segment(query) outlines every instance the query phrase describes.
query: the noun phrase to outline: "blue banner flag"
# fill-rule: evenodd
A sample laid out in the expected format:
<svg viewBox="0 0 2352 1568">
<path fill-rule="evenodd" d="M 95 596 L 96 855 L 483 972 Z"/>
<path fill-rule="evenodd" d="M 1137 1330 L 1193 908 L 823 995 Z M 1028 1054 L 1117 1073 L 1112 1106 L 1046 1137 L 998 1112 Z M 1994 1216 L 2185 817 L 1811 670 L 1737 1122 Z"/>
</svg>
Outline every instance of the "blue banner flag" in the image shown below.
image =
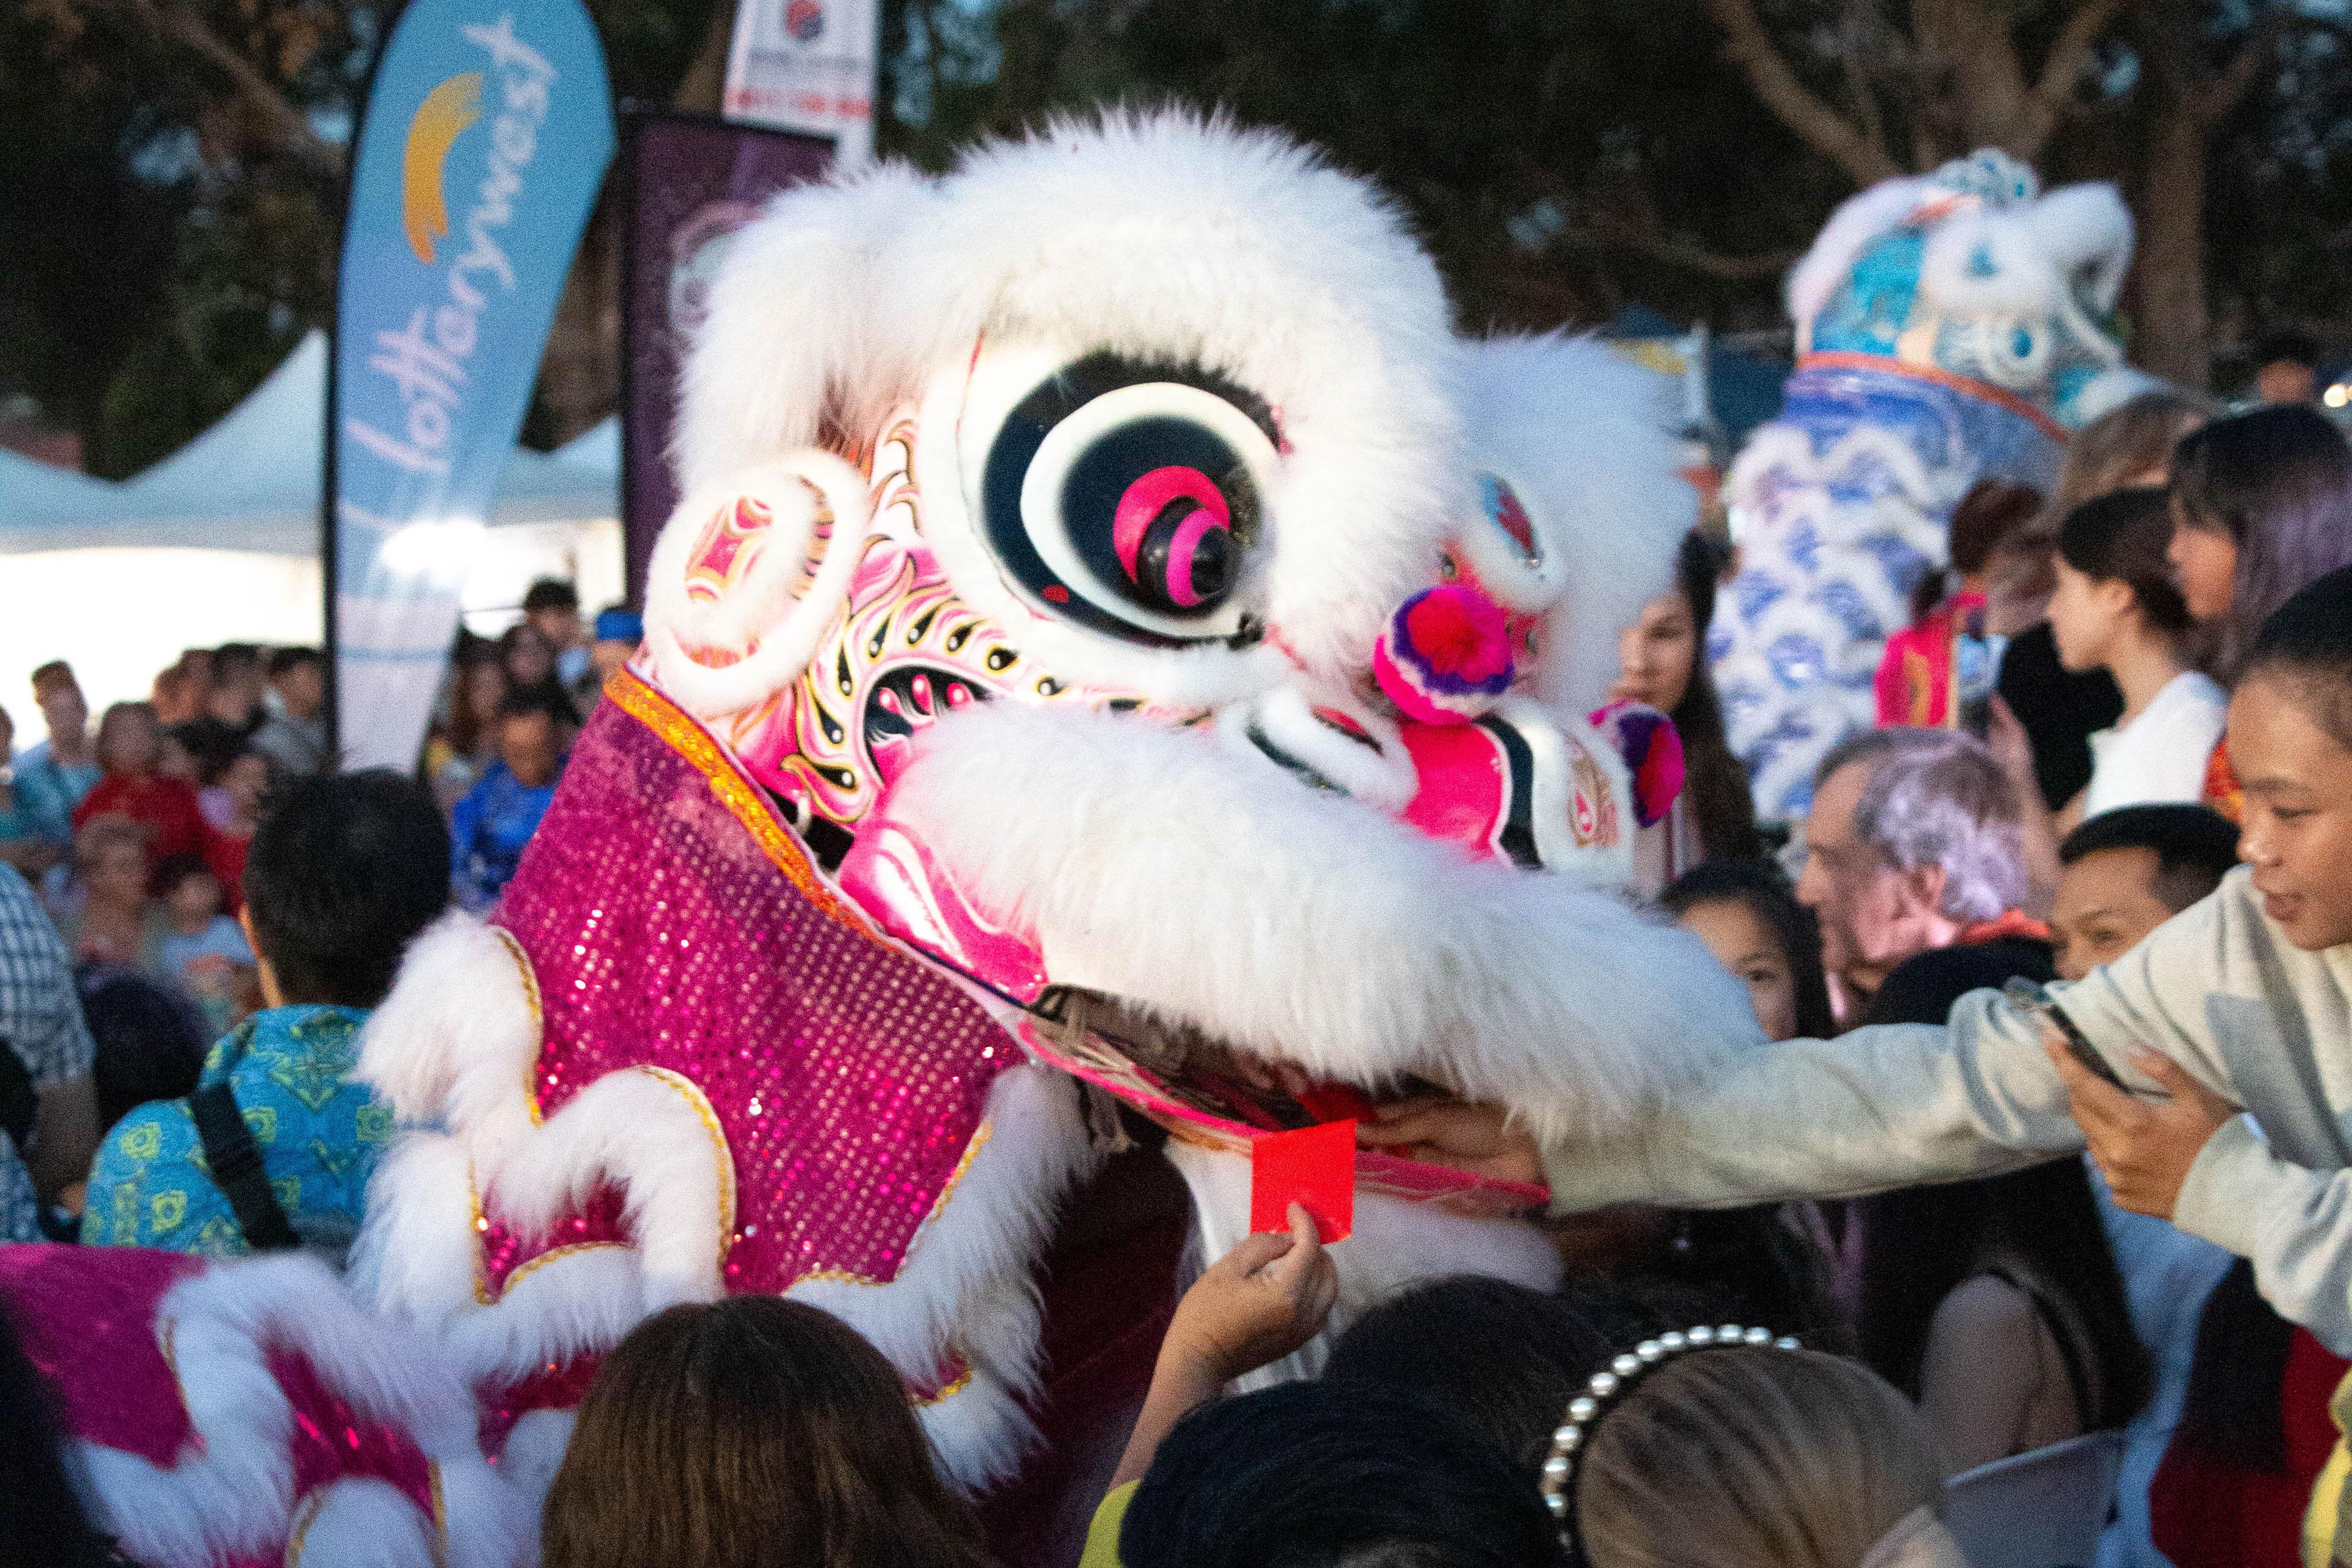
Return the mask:
<svg viewBox="0 0 2352 1568">
<path fill-rule="evenodd" d="M 344 766 L 412 767 L 425 733 L 458 615 L 458 595 L 491 509 L 493 491 L 517 437 L 565 277 L 615 144 L 604 62 L 591 19 L 577 0 L 413 0 L 402 15 L 378 66 L 357 143 L 341 256 L 331 409 L 330 626 L 334 643 L 338 741 Z"/>
</svg>

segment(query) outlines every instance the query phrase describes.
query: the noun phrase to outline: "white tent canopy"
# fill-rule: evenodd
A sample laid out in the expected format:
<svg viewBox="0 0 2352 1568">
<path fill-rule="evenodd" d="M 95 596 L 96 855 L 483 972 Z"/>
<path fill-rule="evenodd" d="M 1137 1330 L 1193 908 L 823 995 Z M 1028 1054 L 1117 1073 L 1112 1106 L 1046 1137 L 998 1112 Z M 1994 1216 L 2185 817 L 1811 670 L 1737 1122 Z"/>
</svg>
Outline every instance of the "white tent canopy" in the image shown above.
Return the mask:
<svg viewBox="0 0 2352 1568">
<path fill-rule="evenodd" d="M 328 355 L 325 336 L 313 331 L 259 386 L 211 428 L 130 480 L 113 484 L 0 451 L 0 706 L 17 719 L 22 743 L 40 738 L 25 682 L 31 669 L 53 658 L 71 659 L 94 703 L 144 696 L 153 675 L 186 647 L 232 641 L 315 643 L 322 634 L 319 539 Z M 572 578 L 590 609 L 622 596 L 617 423 L 608 420 L 553 455 L 517 448 L 501 476 L 488 535 L 466 583 L 462 603 L 476 631 L 494 630 L 511 616 L 529 580 L 543 574 Z"/>
</svg>

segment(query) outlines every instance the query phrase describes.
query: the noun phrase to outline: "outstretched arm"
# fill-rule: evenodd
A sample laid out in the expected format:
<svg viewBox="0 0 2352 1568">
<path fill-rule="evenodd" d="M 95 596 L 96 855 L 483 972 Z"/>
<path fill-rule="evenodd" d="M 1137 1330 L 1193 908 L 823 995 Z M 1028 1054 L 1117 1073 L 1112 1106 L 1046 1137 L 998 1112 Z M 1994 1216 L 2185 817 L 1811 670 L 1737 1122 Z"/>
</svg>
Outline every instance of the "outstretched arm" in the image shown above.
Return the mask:
<svg viewBox="0 0 2352 1568">
<path fill-rule="evenodd" d="M 1144 1405 L 1113 1481 L 1113 1489 L 1143 1478 L 1162 1441 L 1187 1413 L 1217 1397 L 1231 1380 L 1296 1351 L 1321 1329 L 1336 1299 L 1337 1271 L 1304 1207 L 1292 1204 L 1287 1233 L 1260 1233 L 1248 1237 L 1193 1283 L 1180 1303 L 1163 1342 Z"/>
</svg>

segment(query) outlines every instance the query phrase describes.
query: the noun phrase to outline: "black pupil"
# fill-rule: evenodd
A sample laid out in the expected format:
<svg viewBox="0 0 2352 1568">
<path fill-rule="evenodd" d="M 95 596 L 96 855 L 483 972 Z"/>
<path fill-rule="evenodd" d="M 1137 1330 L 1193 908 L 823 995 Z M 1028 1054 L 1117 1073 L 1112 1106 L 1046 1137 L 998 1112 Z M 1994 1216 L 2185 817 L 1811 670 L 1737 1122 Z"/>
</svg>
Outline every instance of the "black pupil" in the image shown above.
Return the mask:
<svg viewBox="0 0 2352 1568">
<path fill-rule="evenodd" d="M 1223 437 L 1199 422 L 1175 415 L 1145 416 L 1101 434 L 1070 466 L 1056 500 L 1069 541 L 1096 582 L 1117 589 L 1138 606 L 1175 618 L 1210 616 L 1232 589 L 1241 551 L 1255 536 L 1256 492 L 1241 458 Z M 1019 500 L 1029 467 L 1050 430 L 1084 404 L 1120 387 L 1157 383 L 1187 384 L 1223 398 L 1275 438 L 1270 411 L 1261 400 L 1224 379 L 1193 367 L 1148 363 L 1099 353 L 1074 363 L 1040 384 L 1013 409 L 991 446 L 982 473 L 981 529 L 1001 565 L 1013 580 L 1074 621 L 1124 639 L 1174 646 L 1191 639 L 1140 628 L 1089 600 L 1089 585 L 1062 583 L 1031 541 Z M 1171 466 L 1195 468 L 1216 486 L 1228 509 L 1230 530 L 1212 527 L 1195 544 L 1184 581 L 1175 581 L 1174 536 L 1199 503 L 1189 498 L 1170 503 L 1153 521 L 1139 546 L 1132 577 L 1118 556 L 1113 527 L 1119 501 L 1135 481 L 1155 469 Z M 1171 589 L 1183 590 L 1192 604 L 1179 604 Z"/>
</svg>

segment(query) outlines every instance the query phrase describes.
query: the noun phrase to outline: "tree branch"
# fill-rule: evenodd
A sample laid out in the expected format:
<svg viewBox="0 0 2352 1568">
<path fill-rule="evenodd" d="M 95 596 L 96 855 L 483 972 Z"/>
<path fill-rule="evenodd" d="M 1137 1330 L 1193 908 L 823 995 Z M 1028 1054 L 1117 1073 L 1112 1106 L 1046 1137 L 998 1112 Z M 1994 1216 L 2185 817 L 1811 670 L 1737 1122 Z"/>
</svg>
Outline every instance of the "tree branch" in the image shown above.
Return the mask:
<svg viewBox="0 0 2352 1568">
<path fill-rule="evenodd" d="M 302 111 L 282 90 L 200 17 L 173 0 L 129 0 L 128 8 L 156 36 L 188 49 L 227 77 L 240 97 L 275 129 L 281 145 L 317 171 L 340 180 L 344 173 L 342 154 L 320 136 Z"/>
<path fill-rule="evenodd" d="M 1884 150 L 1875 146 L 1824 100 L 1806 88 L 1773 43 L 1749 0 L 1707 0 L 1707 10 L 1723 34 L 1726 52 L 1776 118 L 1809 146 L 1835 163 L 1857 186 L 1866 186 L 1902 173 Z"/>
<path fill-rule="evenodd" d="M 2074 89 L 2104 31 L 2133 0 L 2085 0 L 2066 19 L 2050 50 L 2038 79 L 2032 87 L 2016 126 L 2003 145 L 2014 155 L 2029 161 L 2036 157 L 2072 101 Z"/>
</svg>

